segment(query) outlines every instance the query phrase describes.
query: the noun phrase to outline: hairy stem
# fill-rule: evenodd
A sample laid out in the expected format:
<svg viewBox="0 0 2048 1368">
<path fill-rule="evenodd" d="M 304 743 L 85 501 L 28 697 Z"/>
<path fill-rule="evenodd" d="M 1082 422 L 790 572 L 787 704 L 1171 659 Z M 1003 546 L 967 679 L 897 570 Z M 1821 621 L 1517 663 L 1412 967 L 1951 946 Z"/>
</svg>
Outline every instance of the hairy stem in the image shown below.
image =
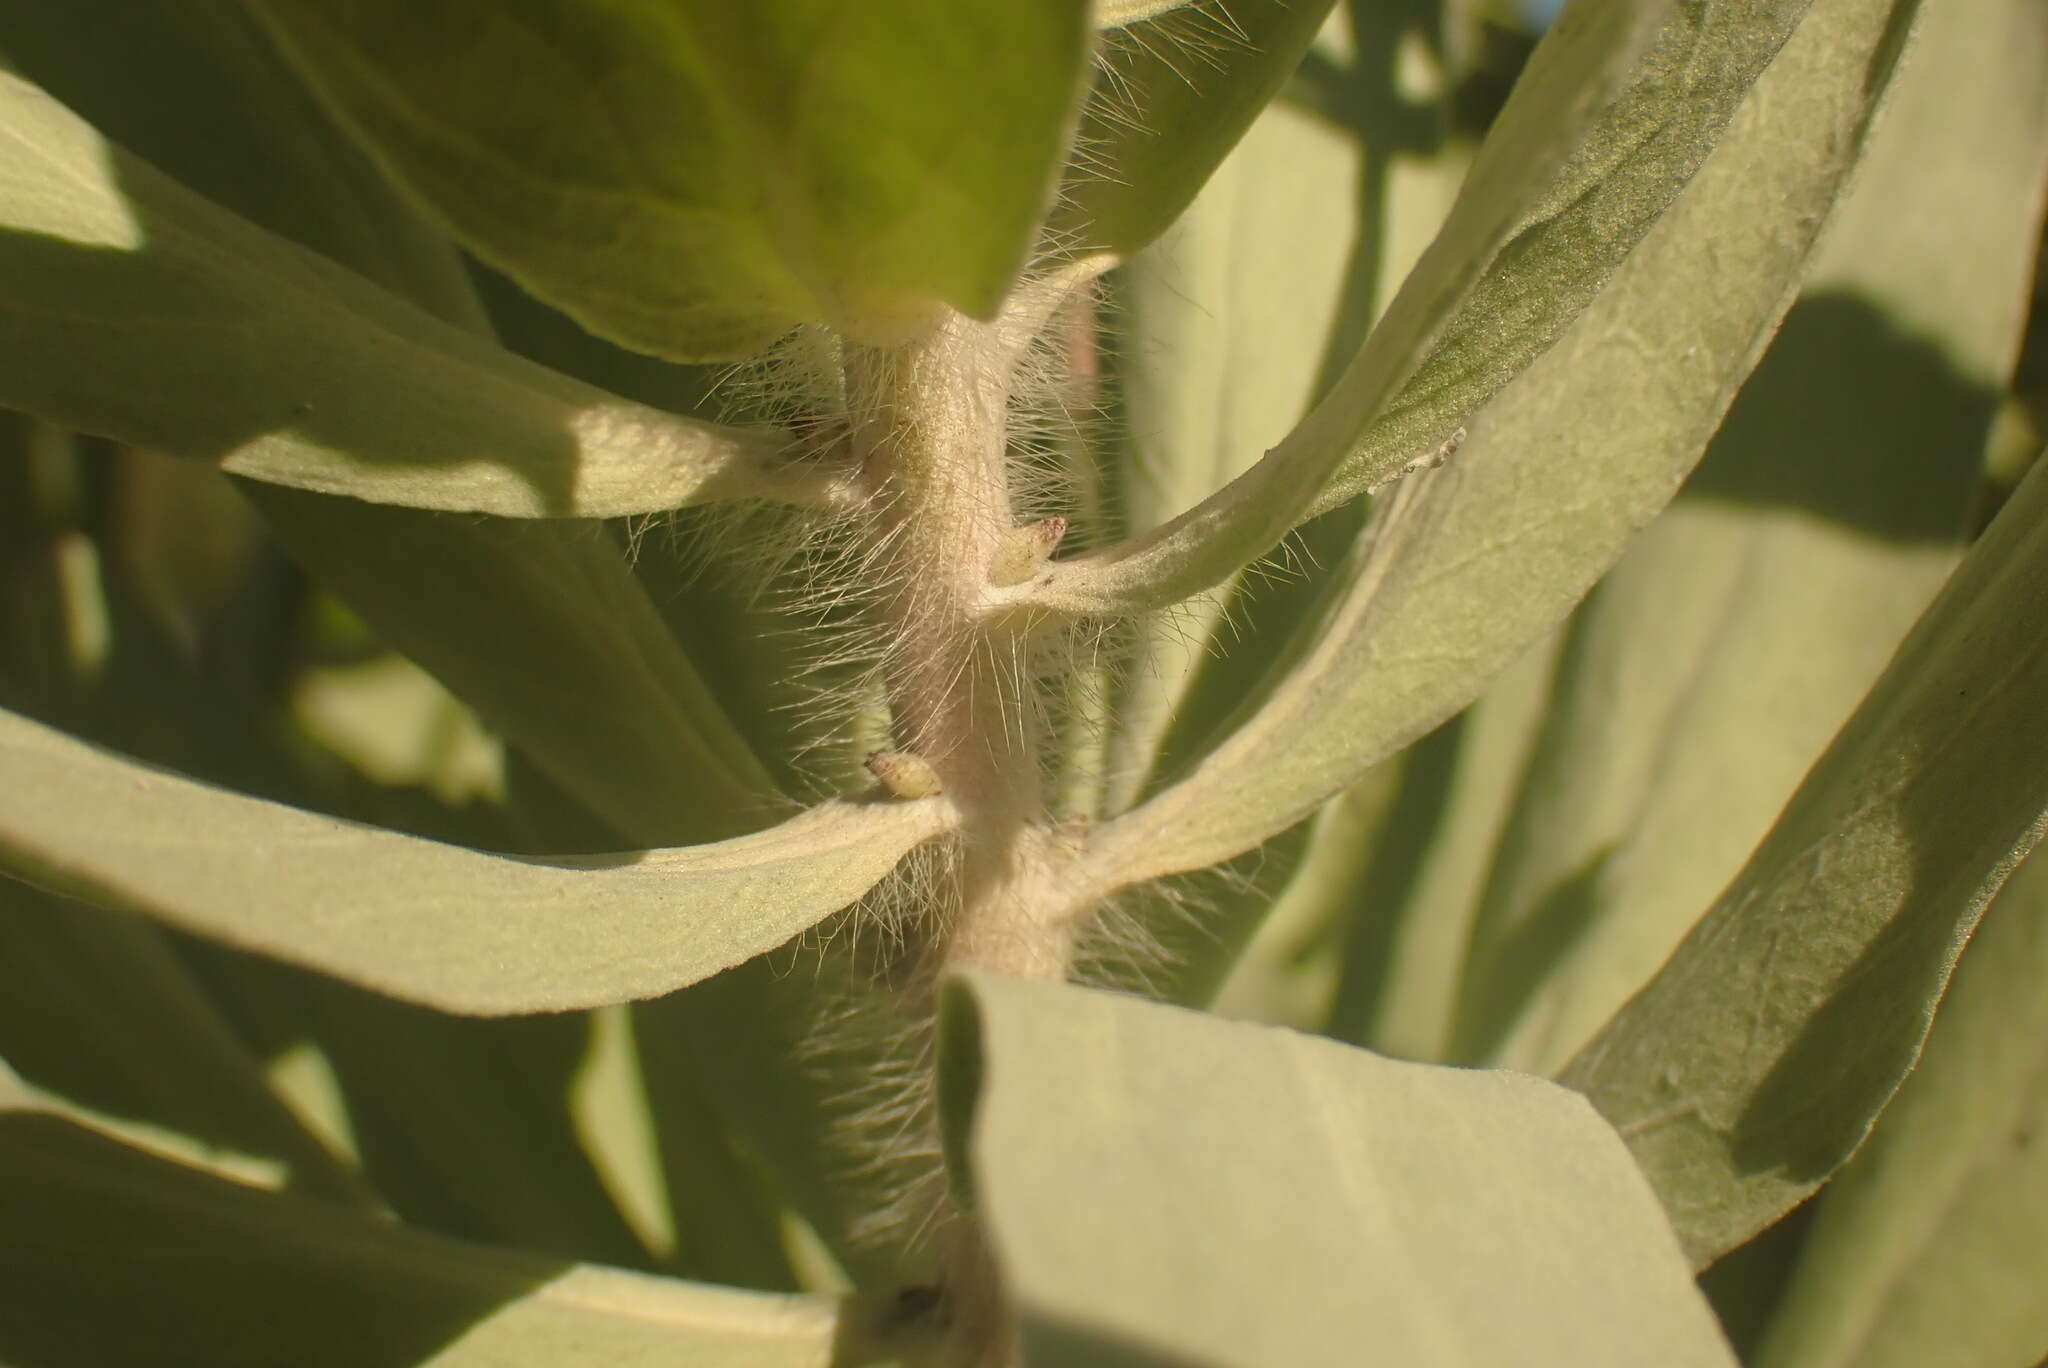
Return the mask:
<svg viewBox="0 0 2048 1368">
<path fill-rule="evenodd" d="M 1062 978 L 1069 960 L 1069 934 L 1054 909 L 1061 851 L 1045 820 L 1039 731 L 1023 637 L 985 626 L 980 609 L 993 573 L 1033 531 L 1015 526 L 1007 468 L 1007 416 L 1016 347 L 1001 323 L 982 324 L 955 314 L 917 343 L 886 350 L 851 348 L 845 362 L 854 454 L 871 493 L 869 541 L 888 639 L 884 668 L 898 746 L 924 760 L 961 815 L 959 864 L 932 915 L 937 951 L 932 969 L 972 966 L 1025 977 Z"/>
<path fill-rule="evenodd" d="M 1012 380 L 1029 337 L 1051 314 L 1036 298 L 989 325 L 953 314 L 919 342 L 891 349 L 847 348 L 844 370 L 852 452 L 868 495 L 863 528 L 886 646 L 882 660 L 897 748 L 879 773 L 904 771 L 906 753 L 957 808 L 957 857 L 948 876 L 926 891 L 930 952 L 908 1005 L 915 1016 L 930 1011 L 938 978 L 950 969 L 967 967 L 1038 979 L 1063 979 L 1072 958 L 1072 899 L 1062 894 L 1077 863 L 1074 843 L 1049 819 L 1042 776 L 1044 744 L 1024 634 L 989 622 L 984 610 L 989 588 L 1036 567 L 1065 528 L 1064 518 L 1017 526 L 1007 464 Z M 941 1211 L 943 1258 L 955 1352 L 964 1362 L 1007 1363 L 1013 1335 L 989 1252 L 973 1224 Z"/>
</svg>

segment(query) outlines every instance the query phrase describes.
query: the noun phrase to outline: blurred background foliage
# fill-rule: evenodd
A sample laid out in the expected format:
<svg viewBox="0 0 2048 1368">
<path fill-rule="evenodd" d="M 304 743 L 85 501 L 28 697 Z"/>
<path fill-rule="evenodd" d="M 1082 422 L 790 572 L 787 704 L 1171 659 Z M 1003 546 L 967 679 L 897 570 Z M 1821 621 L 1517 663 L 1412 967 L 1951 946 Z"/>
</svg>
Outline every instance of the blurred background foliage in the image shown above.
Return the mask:
<svg viewBox="0 0 2048 1368">
<path fill-rule="evenodd" d="M 1552 1072 L 1656 965 L 1733 872 L 2048 434 L 2048 294 L 2040 278 L 2039 167 L 2000 168 L 2008 187 L 1988 202 L 1971 176 L 2033 112 L 1932 95 L 1952 119 L 1905 100 L 1787 321 L 1683 495 L 1571 618 L 1472 707 L 1269 848 L 1169 891 L 1196 907 L 1182 964 L 1149 970 L 1159 992 L 1407 1057 Z M 541 609 L 531 623 L 559 675 L 530 681 L 566 738 L 535 729 L 536 704 L 476 695 L 464 660 L 467 607 L 509 555 L 555 555 L 604 580 L 621 600 L 621 640 L 655 622 L 680 642 L 785 793 L 842 787 L 858 748 L 806 730 L 797 649 L 746 585 L 695 550 L 697 515 L 652 525 L 520 527 L 256 489 L 204 468 L 0 413 L 0 704 L 162 766 L 302 807 L 486 849 L 538 853 L 684 843 L 729 833 L 730 810 L 669 793 L 625 761 L 594 774 L 564 769 L 564 751 L 622 757 L 643 746 Z M 49 916 L 50 895 L 0 880 L 0 1055 L 25 1082 L 135 1126 L 204 1138 L 207 1163 L 247 1176 L 235 1156 L 285 1155 L 289 1182 L 449 1236 L 762 1289 L 829 1289 L 916 1275 L 916 1253 L 850 1239 L 865 1182 L 832 1157 L 833 1060 L 804 1055 L 797 1004 L 826 970 L 794 949 L 648 1005 L 521 1020 L 456 1020 L 82 905 Z M 1092 539 L 1151 525 L 1243 468 L 1329 383 L 1429 237 L 1530 47 L 1541 7 L 1439 0 L 1348 0 L 1291 85 L 1173 230 L 1118 274 L 1072 328 L 1085 344 L 1077 400 L 1103 415 L 1072 438 L 1098 476 Z M 2048 1340 L 2039 1320 L 1956 1357 L 1952 1334 L 1968 1284 L 2048 1270 L 2048 1167 L 2035 1140 L 2048 1113 L 2048 881 L 2037 858 L 1999 897 L 1949 996 L 1920 1072 L 1832 1189 L 1705 1274 L 1732 1338 L 1759 1363 L 2033 1363 Z M 664 409 L 726 416 L 718 369 L 668 364 L 603 343 L 421 229 L 305 98 L 227 0 L 72 0 L 0 13 L 0 54 L 111 135 L 198 190 L 564 372 Z M 1107 755 L 1072 777 L 1120 807 L 1206 737 L 1256 686 L 1278 636 L 1310 609 L 1363 514 L 1348 507 L 1304 528 L 1279 573 L 1247 577 L 1214 606 L 1131 628 L 1132 668 L 1074 684 L 1125 719 Z"/>
</svg>

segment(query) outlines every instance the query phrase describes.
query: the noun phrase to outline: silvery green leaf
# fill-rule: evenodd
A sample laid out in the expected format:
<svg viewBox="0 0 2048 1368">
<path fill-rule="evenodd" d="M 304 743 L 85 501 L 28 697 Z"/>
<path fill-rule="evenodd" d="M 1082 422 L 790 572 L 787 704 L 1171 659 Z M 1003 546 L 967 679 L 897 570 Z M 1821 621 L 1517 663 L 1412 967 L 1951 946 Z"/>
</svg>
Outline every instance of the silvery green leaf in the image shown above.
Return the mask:
<svg viewBox="0 0 2048 1368">
<path fill-rule="evenodd" d="M 1309 405 L 1331 336 L 1343 317 L 1345 276 L 1361 236 L 1383 234 L 1386 225 L 1361 223 L 1355 182 L 1365 169 L 1355 134 L 1282 102 L 1266 109 L 1173 227 L 1117 274 L 1113 307 L 1126 327 L 1115 361 L 1123 411 L 1112 470 L 1113 502 L 1129 527 L 1144 530 L 1169 520 L 1242 471 L 1259 449 L 1282 436 Z M 1157 765 L 1159 745 L 1199 666 L 1215 646 L 1223 605 L 1198 601 L 1169 616 L 1132 622 L 1131 661 L 1115 673 L 1103 803 L 1111 813 L 1129 807 Z M 1225 624 L 1220 643 L 1234 639 Z"/>
<path fill-rule="evenodd" d="M 1494 864 L 1464 994 L 1459 1057 L 1547 1074 L 1560 1067 L 1655 970 L 1738 870 L 1956 561 L 1979 497 L 1987 434 L 2018 352 L 2048 173 L 2048 61 L 2034 4 L 1930 9 L 1851 191 L 1836 214 L 1793 309 L 1681 497 L 1637 542 L 1573 620 L 1560 687 L 1516 817 Z"/>
<path fill-rule="evenodd" d="M 1229 4 L 1202 3 L 1121 15 L 1122 31 L 1104 36 L 1094 88 L 1084 108 L 1075 158 L 1048 226 L 1064 252 L 1104 251 L 1126 256 L 1151 242 L 1183 213 L 1220 162 L 1284 85 L 1332 9 L 1331 0 L 1229 0 Z"/>
<path fill-rule="evenodd" d="M 11 782 L 0 793 L 0 860 L 13 875 L 109 907 L 140 912 L 192 932 L 303 965 L 397 997 L 450 1011 L 486 1015 L 557 1011 L 650 997 L 690 984 L 775 947 L 866 893 L 911 846 L 946 829 L 951 819 L 947 802 L 827 803 L 761 832 L 699 847 L 551 860 L 497 856 L 328 818 L 198 784 L 112 755 L 10 713 L 0 713 L 0 749 Z"/>
<path fill-rule="evenodd" d="M 1551 27 L 1497 121 L 1441 233 L 1337 385 L 1289 435 L 1245 474 L 1175 520 L 1134 539 L 1050 567 L 991 605 L 1067 616 L 1114 615 L 1160 608 L 1217 583 L 1263 553 L 1302 520 L 1451 454 L 1469 417 L 1553 345 L 1670 206 L 1719 140 L 1753 84 L 1806 11 L 1808 0 L 1700 0 L 1646 5 L 1630 0 L 1579 0 Z"/>
<path fill-rule="evenodd" d="M 2042 1165 L 2037 1141 L 2048 1126 L 2048 862 L 2036 856 L 2021 866 L 1985 913 L 1943 997 L 1924 1051 L 1864 1146 L 1819 1195 L 1815 1222 L 1755 1361 L 1762 1368 L 1969 1368 L 2032 1365 L 2048 1340 L 2048 1305 L 2039 1294 L 2048 1265 L 2048 1165 Z"/>
<path fill-rule="evenodd" d="M 255 479 L 383 503 L 524 517 L 613 516 L 749 494 L 802 496 L 811 472 L 780 459 L 780 439 L 764 432 L 723 427 L 634 405 L 526 362 L 207 202 L 116 147 L 33 85 L 0 73 L 0 110 L 9 131 L 0 149 L 0 402 L 79 430 L 210 462 Z"/>
<path fill-rule="evenodd" d="M 952 980 L 942 991 L 940 1109 L 952 1182 L 988 1234 L 1021 1330 L 1025 1365 L 1342 1366 L 1368 1360 L 1403 1365 L 1732 1365 L 1734 1361 L 1657 1208 L 1619 1140 L 1580 1099 L 1537 1078 L 1397 1062 L 1316 1037 L 1219 1019 L 1117 995 L 977 974 Z"/>
<path fill-rule="evenodd" d="M 1625 1137 L 1668 1208 L 1690 1254 L 1702 1265 L 1749 1238 L 1806 1197 L 1855 1151 L 1915 1061 L 1953 965 L 1982 910 L 2048 825 L 2048 639 L 2038 629 L 2041 603 L 2048 600 L 2048 466 L 2037 466 L 1934 601 L 1741 872 L 1653 978 L 1569 1064 L 1560 1079 L 1586 1092 Z"/>
<path fill-rule="evenodd" d="M 1565 614 L 1669 499 L 1701 453 L 1786 306 L 1816 235 L 1853 164 L 1895 52 L 1895 27 L 1913 8 L 1879 0 L 1823 0 L 1763 78 L 1755 97 L 1703 169 L 1565 338 L 1487 407 L 1455 463 L 1397 486 L 1339 576 L 1342 585 L 1259 707 L 1172 786 L 1096 833 L 1103 879 L 1132 882 L 1208 865 L 1246 849 L 1300 820 L 1371 767 L 1442 723 Z M 1739 216 L 1753 229 L 1731 241 L 1729 218 Z M 1697 265 L 1711 251 L 1722 269 L 1708 277 Z"/>
<path fill-rule="evenodd" d="M 1104 27 L 1123 26 L 1154 18 L 1174 10 L 1195 5 L 1199 0 L 1096 0 L 1096 22 Z"/>
</svg>

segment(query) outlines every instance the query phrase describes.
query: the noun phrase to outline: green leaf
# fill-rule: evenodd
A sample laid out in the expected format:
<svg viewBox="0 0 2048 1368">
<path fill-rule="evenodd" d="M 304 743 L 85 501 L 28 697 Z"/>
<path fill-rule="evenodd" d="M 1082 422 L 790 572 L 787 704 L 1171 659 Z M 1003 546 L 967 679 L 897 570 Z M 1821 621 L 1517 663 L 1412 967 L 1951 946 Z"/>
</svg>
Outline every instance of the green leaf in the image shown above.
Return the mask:
<svg viewBox="0 0 2048 1368">
<path fill-rule="evenodd" d="M 1915 1060 L 1953 964 L 1984 906 L 2048 825 L 2048 639 L 2037 628 L 2048 593 L 2048 466 L 2038 467 L 1975 546 L 1735 880 L 1657 974 L 1573 1060 L 1560 1078 L 1587 1093 L 1629 1141 L 1696 1261 L 1702 1264 L 1749 1238 L 1811 1192 L 1857 1148 Z"/>
<path fill-rule="evenodd" d="M 115 147 L 33 85 L 0 73 L 0 114 L 11 134 L 0 146 L 0 402 L 80 430 L 207 461 L 252 478 L 377 502 L 518 516 L 610 516 L 751 494 L 792 493 L 813 476 L 779 458 L 779 439 L 765 432 L 720 427 L 628 403 L 520 360 L 385 293 L 365 280 L 217 208 Z"/>
<path fill-rule="evenodd" d="M 1654 972 L 1742 865 L 1956 561 L 1980 491 L 1985 443 L 2020 342 L 2048 168 L 2048 120 L 2026 117 L 2048 82 L 2038 11 L 2030 0 L 1929 12 L 1852 189 L 1832 221 L 1801 295 L 1680 499 L 1637 541 L 1576 617 L 1545 737 L 1490 879 L 1462 1007 L 1460 1058 L 1548 1074 L 1560 1067 Z"/>
<path fill-rule="evenodd" d="M 1385 764 L 1401 766 L 1401 790 L 1371 843 L 1336 840 L 1323 856 L 1323 877 L 1301 893 L 1324 903 L 1346 931 L 1337 978 L 1318 1028 L 1337 1039 L 1405 1058 L 1449 1063 L 1452 1022 L 1479 894 L 1549 702 L 1557 657 L 1556 633 L 1517 660 L 1470 708 Z M 1325 811 L 1326 816 L 1376 780 L 1377 769 Z"/>
<path fill-rule="evenodd" d="M 2039 1293 L 2048 1275 L 2048 1165 L 2042 1164 L 2038 1140 L 2048 1129 L 2048 861 L 2036 857 L 2023 864 L 1990 907 L 1959 963 L 1920 1059 L 1864 1146 L 1817 1200 L 1817 1220 L 1756 1361 L 1760 1368 L 2027 1368 L 2048 1343 L 2048 1304 Z"/>
<path fill-rule="evenodd" d="M 1647 1189 L 1615 1135 L 1575 1096 L 1535 1078 L 1402 1063 L 1294 1032 L 1239 1024 L 1086 989 L 975 976 L 952 980 L 943 992 L 940 1088 L 949 1157 L 991 1242 L 1023 1331 L 1026 1364 L 1354 1365 L 1367 1358 L 1392 1365 L 1734 1363 Z"/>
<path fill-rule="evenodd" d="M 913 845 L 947 828 L 951 809 L 941 800 L 907 803 L 830 802 L 753 836 L 682 849 L 547 861 L 495 856 L 341 821 L 207 787 L 112 756 L 12 714 L 0 712 L 0 752 L 11 782 L 0 796 L 0 860 L 16 876 L 107 906 L 142 912 L 189 930 L 442 1010 L 488 1015 L 564 1010 L 648 997 L 697 981 L 775 947 L 862 895 Z"/>
<path fill-rule="evenodd" d="M 1257 709 L 1174 785 L 1095 834 L 1105 880 L 1136 881 L 1216 863 L 1297 822 L 1372 766 L 1442 723 L 1556 622 L 1619 556 L 1629 537 L 1662 508 L 1701 453 L 1783 309 L 1815 236 L 1856 157 L 1913 0 L 1823 0 L 1761 81 L 1750 109 L 1569 335 L 1488 406 L 1456 462 L 1398 485 L 1337 579 L 1343 585 Z M 1718 270 L 1703 277 L 1697 263 L 1710 252 Z M 1731 216 L 1754 228 L 1731 240 Z"/>
<path fill-rule="evenodd" d="M 1460 424 L 1552 347 L 1672 204 L 1716 144 L 1747 93 L 1807 9 L 1808 0 L 1674 0 L 1668 4 L 1588 0 L 1562 16 L 1539 47 L 1483 147 L 1445 226 L 1335 388 L 1287 437 L 1244 475 L 1177 519 L 1138 538 L 1057 564 L 998 602 L 1063 615 L 1121 614 L 1160 608 L 1217 583 L 1268 550 L 1291 527 L 1454 450 Z"/>
<path fill-rule="evenodd" d="M 201 942 L 186 942 L 182 957 L 200 973 L 215 1000 L 233 1012 L 244 1033 L 267 1049 L 275 1073 L 287 1066 L 318 1069 L 368 1185 L 400 1221 L 451 1236 L 617 1266 L 646 1267 L 656 1262 L 605 1188 L 564 1104 L 589 1053 L 590 1017 L 580 1012 L 501 1018 L 459 1017 L 383 997 L 323 976 Z"/>
<path fill-rule="evenodd" d="M 36 1088 L 98 1113 L 191 1137 L 203 1151 L 226 1150 L 281 1162 L 288 1184 L 312 1195 L 366 1203 L 368 1193 L 287 1109 L 265 1079 L 261 1066 L 162 940 L 162 932 L 137 919 L 69 904 L 5 878 L 0 880 L 0 945 L 4 945 L 5 987 L 0 993 L 0 1058 Z"/>
<path fill-rule="evenodd" d="M 1151 242 L 1181 215 L 1220 162 L 1287 81 L 1331 10 L 1333 0 L 1233 0 L 1227 8 L 1196 5 L 1165 14 L 1105 13 L 1104 18 L 1128 27 L 1108 37 L 1078 137 L 1079 154 L 1049 225 L 1069 252 L 1102 250 L 1126 256 Z"/>
<path fill-rule="evenodd" d="M 476 0 L 355 0 L 316 7 L 263 2 L 255 7 L 311 82 L 392 174 L 476 252 L 602 336 L 675 360 L 744 356 L 800 322 L 824 322 L 859 338 L 882 340 L 919 326 L 940 303 L 989 317 L 1025 261 L 1070 135 L 1091 30 L 1083 0 L 971 8 L 949 0 L 904 0 L 846 7 L 809 0 L 717 0 L 688 6 L 633 0 L 597 7 L 560 0 L 481 3 Z"/>
<path fill-rule="evenodd" d="M 904 1188 L 929 1175 L 929 1155 L 905 1149 L 896 1112 L 876 1121 L 875 1110 L 903 1100 L 889 1089 L 891 1077 L 923 1068 L 907 1062 L 896 1046 L 909 1027 L 894 1005 L 839 958 L 801 948 L 793 954 L 758 958 L 682 991 L 633 1008 L 636 1029 L 657 1105 L 665 1086 L 699 1087 L 721 1115 L 736 1146 L 772 1178 L 777 1192 L 806 1222 L 858 1286 L 879 1287 L 930 1279 L 930 1250 L 904 1247 L 913 1232 L 890 1229 L 875 1218 Z"/>
<path fill-rule="evenodd" d="M 482 316 L 461 255 L 447 237 L 397 201 L 374 166 L 323 114 L 236 0 L 185 0 L 171 7 L 144 0 L 76 0 L 62 5 L 16 5 L 0 10 L 0 49 L 10 67 L 90 122 L 102 135 L 199 194 L 350 268 L 452 323 L 477 330 Z"/>
<path fill-rule="evenodd" d="M 9 1289 L 10 1314 L 0 1321 L 0 1353 L 10 1361 L 48 1365 L 163 1362 L 204 1363 L 225 1368 L 432 1363 L 453 1368 L 649 1368 L 685 1361 L 753 1368 L 826 1368 L 862 1322 L 828 1299 L 751 1293 L 560 1262 L 442 1239 L 336 1207 L 220 1180 L 117 1143 L 51 1111 L 0 1077 L 0 1279 Z"/>
<path fill-rule="evenodd" d="M 649 845 L 691 843 L 748 832 L 788 810 L 784 800 L 691 659 L 684 654 L 603 528 L 580 522 L 480 519 L 376 506 L 251 483 L 244 488 L 295 557 L 360 614 L 385 640 L 428 670 L 531 756 L 552 779 L 636 842 Z"/>
<path fill-rule="evenodd" d="M 438 674 L 561 784 L 643 846 L 710 840 L 752 829 L 775 810 L 774 783 L 723 713 L 758 700 L 714 693 L 668 633 L 620 554 L 593 527 L 567 522 L 522 525 L 432 516 L 254 484 L 245 487 L 279 535 L 385 637 Z M 73 96 L 95 122 L 233 208 L 323 251 L 460 323 L 478 324 L 453 248 L 395 200 L 388 186 L 316 109 L 239 10 L 199 1 L 172 11 L 138 0 L 82 0 L 78 6 L 29 7 L 0 19 L 0 40 Z"/>
<path fill-rule="evenodd" d="M 1368 172 L 1355 135 L 1282 102 L 1267 109 L 1170 231 L 1115 276 L 1114 308 L 1124 327 L 1114 360 L 1122 410 L 1109 499 L 1129 527 L 1142 530 L 1166 522 L 1242 471 L 1258 450 L 1282 436 L 1312 402 L 1333 332 L 1345 321 L 1344 280 L 1361 237 L 1377 237 L 1384 225 L 1363 223 L 1355 181 Z M 1133 659 L 1116 673 L 1103 802 L 1110 813 L 1130 806 L 1157 764 L 1158 750 L 1205 656 L 1233 633 L 1221 620 L 1224 605 L 1196 602 L 1173 615 L 1131 623 Z"/>
</svg>

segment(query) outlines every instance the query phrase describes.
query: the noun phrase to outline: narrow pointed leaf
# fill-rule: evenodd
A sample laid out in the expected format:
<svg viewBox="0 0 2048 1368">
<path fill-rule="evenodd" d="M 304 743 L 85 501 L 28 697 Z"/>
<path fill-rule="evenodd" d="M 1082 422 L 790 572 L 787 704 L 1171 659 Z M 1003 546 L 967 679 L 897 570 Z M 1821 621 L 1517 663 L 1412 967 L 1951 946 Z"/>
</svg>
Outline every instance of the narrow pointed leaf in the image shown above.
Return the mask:
<svg viewBox="0 0 2048 1368">
<path fill-rule="evenodd" d="M 1269 549 L 1291 527 L 1453 450 L 1460 425 L 1555 343 L 1672 203 L 1718 141 L 1748 92 L 1807 9 L 1809 0 L 1674 1 L 1581 0 L 1551 28 L 1502 111 L 1444 228 L 1334 389 L 1282 442 L 1242 476 L 1178 519 L 1139 538 L 1051 567 L 1004 600 L 1061 615 L 1119 614 L 1159 608 L 1215 584 Z"/>
<path fill-rule="evenodd" d="M 428 1363 L 451 1368 L 650 1368 L 684 1361 L 752 1368 L 826 1368 L 857 1321 L 830 1299 L 751 1293 L 533 1257 L 439 1238 L 340 1208 L 230 1183 L 117 1143 L 41 1106 L 16 1086 L 0 1083 L 0 1279 L 9 1289 L 9 1315 L 0 1318 L 0 1355 L 12 1362 L 44 1364 L 187 1362 L 238 1368 Z M 119 1314 L 109 1314 L 108 1288 L 120 1288 Z"/>
<path fill-rule="evenodd" d="M 1518 814 L 1493 870 L 1462 1011 L 1461 1060 L 1553 1073 L 1650 977 L 1747 858 L 1959 557 L 1980 489 L 1987 436 L 2019 348 L 2048 178 L 2048 35 L 2036 0 L 1930 9 L 1854 186 L 1833 220 L 1796 304 L 1681 497 L 1640 539 L 1572 621 L 1567 668 Z"/>
<path fill-rule="evenodd" d="M 384 503 L 525 517 L 612 516 L 741 495 L 786 492 L 809 477 L 778 459 L 779 440 L 761 432 L 721 427 L 628 403 L 519 359 L 210 204 L 116 147 L 33 85 L 0 73 L 0 283 L 0 402 L 79 430 L 208 461 L 256 479 Z"/>
<path fill-rule="evenodd" d="M 1122 882 L 1211 865 L 1292 826 L 1379 761 L 1441 724 L 1561 618 L 1619 556 L 1629 537 L 1664 507 L 1699 456 L 1784 309 L 1817 233 L 1858 153 L 1876 102 L 1882 97 L 1912 0 L 1820 0 L 1711 159 L 1567 337 L 1489 405 L 1454 463 L 1398 485 L 1340 575 L 1345 586 L 1257 710 L 1170 788 L 1096 834 L 1106 881 Z M 1711 251 L 1720 269 L 1703 277 L 1697 263 Z M 1750 230 L 1731 240 L 1730 216 L 1740 216 Z"/>
<path fill-rule="evenodd" d="M 1024 260 L 1065 151 L 1091 33 L 1083 0 L 989 7 L 925 0 L 846 6 L 803 0 L 726 0 L 685 6 L 641 0 L 598 7 L 558 0 L 500 4 L 463 0 L 356 0 L 319 6 L 265 2 L 256 7 L 316 88 L 394 175 L 476 252 L 601 336 L 676 360 L 744 356 L 800 322 L 822 322 L 871 339 L 901 332 L 942 303 L 985 316 L 999 303 Z"/>
<path fill-rule="evenodd" d="M 108 754 L 11 714 L 0 714 L 0 756 L 11 781 L 0 795 L 0 860 L 15 875 L 107 906 L 142 912 L 183 928 L 443 1010 L 489 1015 L 563 1010 L 650 997 L 702 979 L 780 944 L 867 892 L 912 845 L 946 828 L 949 810 L 942 800 L 908 803 L 829 803 L 756 835 L 676 850 L 545 861 L 495 856 L 323 817 L 200 785 Z"/>
<path fill-rule="evenodd" d="M 1989 908 L 1957 967 L 1919 1061 L 1868 1141 L 1819 1198 L 1816 1222 L 1755 1363 L 1764 1368 L 2032 1368 L 2048 1341 L 2048 1176 L 2037 1146 L 2048 1129 L 2048 863 L 2037 856 L 2021 866 Z"/>
<path fill-rule="evenodd" d="M 2048 638 L 2037 629 L 2048 597 L 2048 465 L 2030 476 L 1917 624 L 1878 683 L 1807 777 L 1755 854 L 1658 974 L 1573 1060 L 1561 1078 L 1586 1092 L 1629 1141 L 1696 1261 L 1703 1264 L 1747 1239 L 1808 1195 L 1854 1151 L 1915 1061 L 1954 962 L 1983 908 L 2048 824 Z"/>
<path fill-rule="evenodd" d="M 1091 990 L 974 975 L 947 985 L 942 1014 L 941 1109 L 953 1174 L 988 1233 L 1023 1332 L 1026 1365 L 1355 1365 L 1362 1360 L 1411 1365 L 1733 1365 L 1733 1360 L 1626 1148 L 1582 1101 L 1539 1079 L 1396 1062 L 1305 1034 L 1236 1023 Z"/>
<path fill-rule="evenodd" d="M 1130 26 L 1108 38 L 1079 134 L 1080 152 L 1050 226 L 1074 252 L 1101 250 L 1126 256 L 1151 242 L 1180 216 L 1222 160 L 1291 75 L 1332 7 L 1332 0 L 1235 0 L 1226 8 L 1203 5 L 1150 16 L 1126 14 L 1117 21 Z"/>
</svg>

